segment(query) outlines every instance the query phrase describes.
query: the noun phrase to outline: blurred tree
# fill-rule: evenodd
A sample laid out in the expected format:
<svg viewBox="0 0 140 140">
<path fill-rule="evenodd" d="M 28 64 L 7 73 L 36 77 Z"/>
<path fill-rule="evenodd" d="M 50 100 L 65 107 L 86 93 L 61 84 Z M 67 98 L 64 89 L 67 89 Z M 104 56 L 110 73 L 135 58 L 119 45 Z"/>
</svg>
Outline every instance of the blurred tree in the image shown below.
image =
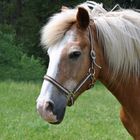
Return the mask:
<svg viewBox="0 0 140 140">
<path fill-rule="evenodd" d="M 115 3 L 119 3 L 121 7 L 126 8 L 135 8 L 139 9 L 140 7 L 140 0 L 114 0 Z"/>
<path fill-rule="evenodd" d="M 134 4 L 135 8 L 140 9 L 140 0 L 134 0 Z"/>
</svg>

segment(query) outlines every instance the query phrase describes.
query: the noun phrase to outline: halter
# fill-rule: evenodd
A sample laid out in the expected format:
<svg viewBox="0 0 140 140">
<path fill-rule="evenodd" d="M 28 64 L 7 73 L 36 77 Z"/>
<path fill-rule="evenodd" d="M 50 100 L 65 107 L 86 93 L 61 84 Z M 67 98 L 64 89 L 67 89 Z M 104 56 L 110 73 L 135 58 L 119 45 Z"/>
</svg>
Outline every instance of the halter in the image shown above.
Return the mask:
<svg viewBox="0 0 140 140">
<path fill-rule="evenodd" d="M 68 102 L 68 106 L 72 106 L 74 103 L 74 98 L 78 93 L 78 92 L 85 83 L 90 79 L 91 81 L 90 85 L 89 83 L 89 87 L 90 89 L 93 85 L 94 86 L 96 80 L 95 75 L 95 70 L 94 66 L 98 67 L 100 70 L 101 68 L 102 67 L 97 64 L 96 63 L 96 56 L 93 45 L 94 43 L 93 41 L 91 28 L 89 25 L 88 29 L 89 33 L 90 49 L 91 47 L 90 51 L 91 65 L 89 69 L 85 78 L 80 82 L 79 83 L 73 91 L 68 90 L 68 89 L 61 85 L 61 84 L 51 77 L 47 75 L 44 76 L 44 80 L 46 80 L 50 82 L 52 84 L 57 88 L 62 91 L 62 94 L 66 96 Z"/>
</svg>

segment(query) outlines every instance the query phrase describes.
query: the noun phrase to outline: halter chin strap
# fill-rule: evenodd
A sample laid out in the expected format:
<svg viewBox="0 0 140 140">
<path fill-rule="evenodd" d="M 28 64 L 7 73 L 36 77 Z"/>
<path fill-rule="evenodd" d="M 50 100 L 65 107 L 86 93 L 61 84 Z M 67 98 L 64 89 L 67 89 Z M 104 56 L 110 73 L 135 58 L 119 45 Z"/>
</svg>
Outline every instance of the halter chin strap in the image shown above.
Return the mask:
<svg viewBox="0 0 140 140">
<path fill-rule="evenodd" d="M 89 29 L 89 34 L 90 46 L 91 50 L 90 51 L 91 62 L 91 66 L 88 71 L 86 76 L 85 77 L 76 87 L 73 91 L 68 90 L 68 89 L 61 85 L 61 84 L 51 77 L 47 75 L 44 76 L 44 80 L 46 80 L 50 82 L 52 84 L 57 88 L 62 91 L 62 94 L 65 95 L 68 101 L 68 106 L 72 106 L 74 103 L 74 98 L 77 94 L 78 96 L 79 91 L 84 84 L 89 80 L 91 80 L 91 84 L 90 82 L 89 87 L 90 89 L 93 85 L 94 86 L 96 80 L 95 75 L 95 70 L 94 66 L 99 67 L 97 68 L 101 69 L 101 65 L 100 67 L 96 62 L 96 56 L 93 45 L 94 44 L 92 36 L 92 32 L 90 27 L 89 25 L 88 31 Z"/>
</svg>

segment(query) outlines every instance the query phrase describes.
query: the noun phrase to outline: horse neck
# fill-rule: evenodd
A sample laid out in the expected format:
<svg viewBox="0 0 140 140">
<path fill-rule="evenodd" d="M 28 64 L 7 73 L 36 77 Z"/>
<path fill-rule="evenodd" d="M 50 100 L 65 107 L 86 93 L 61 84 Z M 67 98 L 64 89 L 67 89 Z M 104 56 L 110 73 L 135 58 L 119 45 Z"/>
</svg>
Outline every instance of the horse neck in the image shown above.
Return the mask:
<svg viewBox="0 0 140 140">
<path fill-rule="evenodd" d="M 96 67 L 95 70 L 96 70 L 96 74 L 98 78 L 98 80 L 102 82 L 107 88 L 119 101 L 122 105 L 125 105 L 126 103 L 126 97 L 130 102 L 133 97 L 134 99 L 134 94 L 138 96 L 140 96 L 139 92 L 140 90 L 140 85 L 139 87 L 140 79 L 140 78 L 135 78 L 138 76 L 131 76 L 128 78 L 126 74 L 124 77 L 124 75 L 120 73 L 121 74 L 116 74 L 114 78 L 113 75 L 114 74 L 109 65 L 108 59 L 105 57 L 103 44 L 97 39 L 96 34 L 96 30 L 95 26 L 93 26 L 94 32 L 93 30 L 95 43 L 95 49 L 94 47 L 96 54 L 97 58 L 96 59 L 97 64 L 99 64 L 102 68 L 100 69 Z"/>
<path fill-rule="evenodd" d="M 128 109 L 128 102 L 132 102 L 130 101 L 136 97 L 137 94 L 137 97 L 140 96 L 139 92 L 140 88 L 139 84 L 140 82 L 140 78 L 131 77 L 127 79 L 122 79 L 123 75 L 119 74 L 113 79 L 112 78 L 113 73 L 110 69 L 108 63 L 105 61 L 103 61 L 102 64 L 102 69 L 99 74 L 99 78 L 98 76 L 99 81 L 101 81 L 107 88 L 118 100 L 122 105 L 127 107 Z M 105 60 L 104 58 L 103 60 Z"/>
</svg>

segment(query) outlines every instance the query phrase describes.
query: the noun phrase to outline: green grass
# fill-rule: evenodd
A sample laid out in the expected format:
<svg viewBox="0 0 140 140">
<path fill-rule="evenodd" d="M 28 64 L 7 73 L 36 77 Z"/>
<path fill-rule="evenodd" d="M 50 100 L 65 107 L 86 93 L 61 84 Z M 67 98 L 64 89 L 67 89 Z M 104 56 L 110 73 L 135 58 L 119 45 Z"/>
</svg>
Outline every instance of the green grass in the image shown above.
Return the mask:
<svg viewBox="0 0 140 140">
<path fill-rule="evenodd" d="M 122 125 L 119 119 L 119 110 L 120 106 L 116 100 L 102 85 L 98 84 L 93 89 L 86 92 L 78 99 L 74 106 L 70 108 L 68 106 L 63 122 L 59 125 L 52 125 L 48 124 L 42 120 L 36 111 L 36 99 L 39 93 L 41 87 L 41 83 L 26 83 L 22 82 L 18 83 L 19 82 L 6 81 L 8 82 L 1 82 L 0 85 L 0 140 L 130 140 L 132 139 L 126 131 Z"/>
</svg>

